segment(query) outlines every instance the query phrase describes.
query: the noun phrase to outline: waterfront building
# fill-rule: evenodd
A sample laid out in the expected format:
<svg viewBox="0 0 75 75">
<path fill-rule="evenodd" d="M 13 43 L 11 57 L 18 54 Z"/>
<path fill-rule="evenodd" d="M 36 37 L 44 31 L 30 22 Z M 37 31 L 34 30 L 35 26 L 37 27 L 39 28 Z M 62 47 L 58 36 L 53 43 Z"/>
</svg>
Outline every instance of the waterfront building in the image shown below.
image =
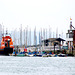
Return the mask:
<svg viewBox="0 0 75 75">
<path fill-rule="evenodd" d="M 70 50 L 72 49 L 72 46 L 75 50 L 75 29 L 73 25 L 72 24 L 72 20 L 70 20 L 70 28 L 66 34 L 66 39 L 69 51 Z"/>
<path fill-rule="evenodd" d="M 61 50 L 63 46 L 63 41 L 66 41 L 64 39 L 60 38 L 50 38 L 48 39 L 42 40 L 42 46 L 44 51 L 49 51 L 54 50 L 54 46 L 55 46 L 55 50 Z"/>
</svg>

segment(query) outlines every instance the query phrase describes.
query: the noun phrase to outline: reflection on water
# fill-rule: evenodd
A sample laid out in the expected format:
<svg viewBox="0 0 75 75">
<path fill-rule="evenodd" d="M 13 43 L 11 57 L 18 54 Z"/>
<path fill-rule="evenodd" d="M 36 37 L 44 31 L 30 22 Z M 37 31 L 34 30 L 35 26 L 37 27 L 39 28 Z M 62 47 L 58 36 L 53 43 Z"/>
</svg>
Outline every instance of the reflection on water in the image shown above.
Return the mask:
<svg viewBox="0 0 75 75">
<path fill-rule="evenodd" d="M 75 75 L 75 57 L 21 57 L 7 56 L 0 56 L 0 75 Z"/>
</svg>

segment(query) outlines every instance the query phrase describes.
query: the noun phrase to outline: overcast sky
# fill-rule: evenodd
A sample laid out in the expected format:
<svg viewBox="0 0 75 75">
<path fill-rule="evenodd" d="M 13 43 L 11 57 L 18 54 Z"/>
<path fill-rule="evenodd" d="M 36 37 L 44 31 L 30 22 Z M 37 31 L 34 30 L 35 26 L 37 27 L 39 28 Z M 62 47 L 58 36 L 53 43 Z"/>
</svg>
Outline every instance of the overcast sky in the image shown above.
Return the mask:
<svg viewBox="0 0 75 75">
<path fill-rule="evenodd" d="M 14 30 L 15 28 L 19 29 L 21 23 L 23 27 L 23 29 L 28 25 L 33 31 L 33 29 L 36 25 L 36 29 L 38 30 L 42 27 L 43 28 L 47 28 L 48 30 L 49 26 L 49 24 L 53 32 L 56 31 L 56 27 L 57 28 L 59 29 L 59 33 L 61 33 L 63 31 L 65 33 L 66 33 L 68 28 L 69 28 L 70 22 L 70 17 L 71 17 L 73 22 L 73 26 L 75 26 L 75 0 L 0 0 L 0 24 L 4 23 L 3 24 L 5 28 L 8 28 L 8 30 Z"/>
</svg>

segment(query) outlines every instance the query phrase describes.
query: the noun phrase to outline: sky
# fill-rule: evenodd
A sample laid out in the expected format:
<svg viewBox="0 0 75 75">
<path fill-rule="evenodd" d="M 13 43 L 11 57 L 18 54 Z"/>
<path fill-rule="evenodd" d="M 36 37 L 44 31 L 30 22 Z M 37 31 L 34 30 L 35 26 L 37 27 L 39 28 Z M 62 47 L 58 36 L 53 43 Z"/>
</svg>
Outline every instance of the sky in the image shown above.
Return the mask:
<svg viewBox="0 0 75 75">
<path fill-rule="evenodd" d="M 11 30 L 12 31 L 16 30 L 14 29 L 19 30 L 21 23 L 22 25 L 22 27 L 23 29 L 27 27 L 28 24 L 29 29 L 30 27 L 32 31 L 36 26 L 36 30 L 38 31 L 41 29 L 39 28 L 44 28 L 49 29 L 49 25 L 51 27 L 51 31 L 54 32 L 55 32 L 58 27 L 58 32 L 59 34 L 63 32 L 65 35 L 68 29 L 69 29 L 70 21 L 70 16 L 72 19 L 72 23 L 74 27 L 75 25 L 74 25 L 75 23 L 75 0 L 0 0 L 0 24 L 4 25 L 5 30 L 7 28 L 9 32 Z"/>
</svg>

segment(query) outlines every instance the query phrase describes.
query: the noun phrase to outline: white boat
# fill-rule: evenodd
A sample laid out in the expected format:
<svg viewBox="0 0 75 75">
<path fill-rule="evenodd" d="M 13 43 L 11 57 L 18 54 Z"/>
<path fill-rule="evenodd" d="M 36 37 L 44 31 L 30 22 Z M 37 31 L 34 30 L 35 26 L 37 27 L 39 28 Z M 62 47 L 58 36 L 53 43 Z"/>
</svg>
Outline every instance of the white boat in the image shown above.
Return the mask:
<svg viewBox="0 0 75 75">
<path fill-rule="evenodd" d="M 63 54 L 61 53 L 57 55 L 60 57 L 65 57 L 66 55 L 67 54 Z"/>
<path fill-rule="evenodd" d="M 27 56 L 32 57 L 35 56 L 33 55 L 35 54 L 31 54 Z"/>
</svg>

